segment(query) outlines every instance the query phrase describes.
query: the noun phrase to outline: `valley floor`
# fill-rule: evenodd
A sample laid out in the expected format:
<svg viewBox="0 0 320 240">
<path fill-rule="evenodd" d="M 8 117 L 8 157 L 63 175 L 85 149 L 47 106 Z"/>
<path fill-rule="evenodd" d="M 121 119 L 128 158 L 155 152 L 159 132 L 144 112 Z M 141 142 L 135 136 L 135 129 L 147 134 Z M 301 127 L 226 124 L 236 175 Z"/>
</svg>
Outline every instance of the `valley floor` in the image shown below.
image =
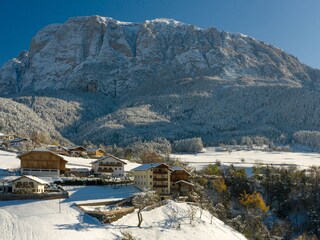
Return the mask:
<svg viewBox="0 0 320 240">
<path fill-rule="evenodd" d="M 203 153 L 193 154 L 172 154 L 171 157 L 177 158 L 182 161 L 188 163 L 193 167 L 194 167 L 198 170 L 205 168 L 209 164 L 213 164 L 217 161 L 219 161 L 224 165 L 229 166 L 232 164 L 237 167 L 252 168 L 252 166 L 262 164 L 271 164 L 275 166 L 295 166 L 301 169 L 306 169 L 312 166 L 320 166 L 320 153 L 300 152 L 271 152 L 255 150 L 248 151 L 244 150 L 238 151 L 233 151 L 230 153 L 227 151 L 215 151 L 218 149 L 214 147 L 208 147 Z"/>
</svg>

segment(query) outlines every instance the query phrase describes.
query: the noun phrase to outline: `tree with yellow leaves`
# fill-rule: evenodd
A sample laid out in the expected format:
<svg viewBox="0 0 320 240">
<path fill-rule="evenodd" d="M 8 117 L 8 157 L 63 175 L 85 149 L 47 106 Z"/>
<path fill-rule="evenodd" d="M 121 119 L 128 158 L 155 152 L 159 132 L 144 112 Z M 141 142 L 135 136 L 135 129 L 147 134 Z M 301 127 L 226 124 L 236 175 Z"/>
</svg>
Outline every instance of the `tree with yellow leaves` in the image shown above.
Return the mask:
<svg viewBox="0 0 320 240">
<path fill-rule="evenodd" d="M 256 192 L 254 192 L 251 194 L 244 192 L 244 193 L 240 195 L 240 203 L 244 206 L 249 209 L 259 209 L 262 213 L 266 213 L 269 209 L 268 205 L 267 207 L 260 193 Z"/>
</svg>

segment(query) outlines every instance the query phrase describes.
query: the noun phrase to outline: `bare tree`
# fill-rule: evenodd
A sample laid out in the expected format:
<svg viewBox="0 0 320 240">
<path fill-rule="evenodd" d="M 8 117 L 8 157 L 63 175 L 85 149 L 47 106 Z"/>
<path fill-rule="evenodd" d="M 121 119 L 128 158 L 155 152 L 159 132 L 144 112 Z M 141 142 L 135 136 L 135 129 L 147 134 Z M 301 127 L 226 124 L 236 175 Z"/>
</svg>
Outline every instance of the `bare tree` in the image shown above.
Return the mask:
<svg viewBox="0 0 320 240">
<path fill-rule="evenodd" d="M 157 202 L 159 202 L 159 198 L 158 194 L 154 191 L 145 191 L 136 194 L 133 199 L 133 204 L 138 210 L 137 214 L 138 216 L 138 227 L 140 228 L 143 220 L 142 213 L 141 213 L 143 209 L 147 208 L 146 207 L 151 205 Z"/>
<path fill-rule="evenodd" d="M 188 209 L 188 216 L 190 220 L 190 223 L 191 225 L 194 220 L 194 218 L 196 214 L 196 207 L 194 205 L 190 205 L 190 207 Z"/>
</svg>

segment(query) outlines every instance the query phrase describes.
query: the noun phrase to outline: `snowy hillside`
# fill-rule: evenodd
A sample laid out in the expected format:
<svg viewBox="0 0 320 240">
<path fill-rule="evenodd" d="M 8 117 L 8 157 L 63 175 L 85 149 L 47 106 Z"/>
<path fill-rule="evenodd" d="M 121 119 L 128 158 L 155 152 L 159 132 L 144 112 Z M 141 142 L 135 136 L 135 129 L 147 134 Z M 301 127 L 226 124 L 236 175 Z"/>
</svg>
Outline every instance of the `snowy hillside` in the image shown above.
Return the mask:
<svg viewBox="0 0 320 240">
<path fill-rule="evenodd" d="M 215 217 L 210 225 L 210 214 L 205 211 L 200 221 L 198 212 L 193 223 L 189 224 L 187 204 L 170 202 L 169 204 L 155 209 L 148 212 L 143 212 L 144 221 L 140 230 L 137 226 L 137 217 L 135 212 L 126 216 L 110 225 L 102 225 L 95 219 L 79 211 L 72 203 L 79 202 L 119 199 L 129 196 L 138 191 L 134 188 L 129 186 L 115 189 L 111 187 L 68 187 L 67 189 L 71 194 L 69 199 L 62 200 L 61 207 L 61 214 L 59 211 L 58 200 L 36 201 L 18 201 L 0 202 L 0 232 L 1 240 L 88 240 L 105 240 L 120 239 L 122 232 L 127 231 L 142 240 L 161 239 L 165 240 L 174 239 L 183 239 L 188 240 L 201 239 L 205 240 L 214 239 L 220 240 L 233 239 L 247 239 L 226 225 Z M 180 222 L 180 229 L 178 229 L 178 222 Z"/>
<path fill-rule="evenodd" d="M 210 240 L 214 239 L 219 240 L 235 240 L 246 239 L 244 236 L 227 226 L 221 221 L 213 217 L 212 225 L 210 222 L 211 214 L 205 211 L 204 212 L 201 219 L 199 219 L 199 211 L 196 212 L 194 221 L 190 224 L 190 216 L 189 218 L 190 205 L 183 203 L 178 203 L 171 201 L 169 203 L 161 207 L 143 213 L 143 217 L 144 221 L 141 229 L 134 227 L 137 222 L 137 218 L 136 214 L 127 215 L 113 224 L 112 225 L 117 229 L 130 232 L 134 236 L 138 238 L 147 240 L 151 239 L 164 240 L 174 239 L 179 240 L 193 240 L 197 239 L 206 240 Z"/>
</svg>

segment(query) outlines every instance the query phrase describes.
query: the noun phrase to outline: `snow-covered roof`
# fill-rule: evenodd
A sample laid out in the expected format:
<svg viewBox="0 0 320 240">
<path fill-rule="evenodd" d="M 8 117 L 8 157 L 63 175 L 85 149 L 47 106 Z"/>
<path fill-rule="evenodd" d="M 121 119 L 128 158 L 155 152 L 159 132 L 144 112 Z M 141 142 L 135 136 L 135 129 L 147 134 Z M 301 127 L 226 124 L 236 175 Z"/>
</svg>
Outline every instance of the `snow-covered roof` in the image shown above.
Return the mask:
<svg viewBox="0 0 320 240">
<path fill-rule="evenodd" d="M 173 171 L 184 171 L 190 175 L 191 175 L 188 171 L 183 168 L 179 166 L 174 166 L 172 167 Z"/>
<path fill-rule="evenodd" d="M 49 184 L 48 182 L 41 179 L 37 177 L 29 175 L 25 175 L 21 176 L 11 181 L 13 182 L 18 180 L 24 177 L 28 178 L 28 179 L 32 180 L 41 184 Z"/>
<path fill-rule="evenodd" d="M 194 186 L 195 185 L 187 181 L 183 180 L 179 180 L 179 181 L 174 182 L 174 184 L 180 183 L 184 183 L 188 185 Z"/>
<path fill-rule="evenodd" d="M 82 148 L 85 152 L 86 150 L 86 148 L 82 146 L 75 146 L 71 147 L 67 147 L 66 149 L 71 150 L 71 151 L 77 149 L 78 148 Z"/>
<path fill-rule="evenodd" d="M 50 150 L 43 148 L 36 148 L 32 150 L 30 151 L 32 152 L 52 152 Z"/>
<path fill-rule="evenodd" d="M 100 148 L 87 148 L 86 150 L 87 152 L 90 151 L 88 152 L 94 151 L 98 151 L 99 150 L 104 151 Z"/>
<path fill-rule="evenodd" d="M 90 163 L 93 164 L 99 162 L 109 157 L 121 162 L 124 164 L 128 164 L 126 162 L 112 155 L 108 154 L 108 155 L 102 157 Z"/>
<path fill-rule="evenodd" d="M 157 167 L 161 165 L 165 165 L 171 170 L 172 170 L 169 165 L 168 165 L 165 163 L 151 163 L 147 164 L 143 164 L 138 167 L 137 167 L 131 170 L 134 171 L 142 171 L 149 170 L 149 169 Z"/>
<path fill-rule="evenodd" d="M 22 138 L 18 137 L 14 139 L 9 142 L 16 142 L 27 141 L 27 139 L 26 138 Z"/>
</svg>

